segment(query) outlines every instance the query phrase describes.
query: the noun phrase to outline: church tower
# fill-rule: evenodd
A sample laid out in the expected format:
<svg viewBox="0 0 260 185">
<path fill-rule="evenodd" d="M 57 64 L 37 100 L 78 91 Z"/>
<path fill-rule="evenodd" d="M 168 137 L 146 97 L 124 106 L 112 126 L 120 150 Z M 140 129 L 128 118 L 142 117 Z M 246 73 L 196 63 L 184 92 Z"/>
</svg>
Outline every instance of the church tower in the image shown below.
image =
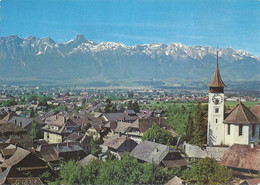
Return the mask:
<svg viewBox="0 0 260 185">
<path fill-rule="evenodd" d="M 220 75 L 218 63 L 218 50 L 217 53 L 217 58 L 215 71 L 213 77 L 211 81 L 208 85 L 209 89 L 209 93 L 208 112 L 208 119 L 207 140 L 207 144 L 210 146 L 224 144 L 224 128 L 225 128 L 223 123 L 224 115 L 224 87 L 227 87 L 226 86 L 222 80 Z"/>
</svg>

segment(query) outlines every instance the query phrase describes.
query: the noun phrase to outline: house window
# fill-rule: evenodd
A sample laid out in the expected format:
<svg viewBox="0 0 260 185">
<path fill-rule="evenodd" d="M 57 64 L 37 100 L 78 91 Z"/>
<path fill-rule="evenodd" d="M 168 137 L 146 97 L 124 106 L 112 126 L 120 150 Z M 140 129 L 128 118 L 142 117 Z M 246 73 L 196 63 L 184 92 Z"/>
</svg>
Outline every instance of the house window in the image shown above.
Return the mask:
<svg viewBox="0 0 260 185">
<path fill-rule="evenodd" d="M 22 127 L 22 122 L 20 122 L 20 127 Z"/>
<path fill-rule="evenodd" d="M 215 108 L 215 113 L 219 113 L 219 108 Z"/>
<path fill-rule="evenodd" d="M 230 135 L 230 124 L 228 124 L 228 135 Z"/>
<path fill-rule="evenodd" d="M 239 136 L 242 136 L 243 132 L 243 125 L 239 125 Z"/>
<path fill-rule="evenodd" d="M 218 119 L 217 120 L 216 118 L 215 123 L 218 123 Z"/>
<path fill-rule="evenodd" d="M 252 125 L 252 137 L 255 137 L 256 131 L 256 126 L 254 125 Z"/>
</svg>

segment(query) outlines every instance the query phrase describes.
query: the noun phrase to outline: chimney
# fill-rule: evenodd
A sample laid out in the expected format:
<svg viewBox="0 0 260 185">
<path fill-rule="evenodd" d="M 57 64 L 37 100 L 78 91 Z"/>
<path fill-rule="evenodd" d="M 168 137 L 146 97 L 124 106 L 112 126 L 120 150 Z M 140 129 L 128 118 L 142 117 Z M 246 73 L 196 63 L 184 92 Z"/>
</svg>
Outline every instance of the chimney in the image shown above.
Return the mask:
<svg viewBox="0 0 260 185">
<path fill-rule="evenodd" d="M 98 158 L 101 162 L 102 160 L 102 154 L 98 154 Z"/>
<path fill-rule="evenodd" d="M 78 137 L 80 135 L 79 131 L 78 133 Z"/>
<path fill-rule="evenodd" d="M 250 143 L 250 148 L 254 148 L 255 147 L 255 143 L 253 142 Z"/>
<path fill-rule="evenodd" d="M 66 122 L 66 115 L 64 115 L 63 120 L 64 125 Z"/>
</svg>

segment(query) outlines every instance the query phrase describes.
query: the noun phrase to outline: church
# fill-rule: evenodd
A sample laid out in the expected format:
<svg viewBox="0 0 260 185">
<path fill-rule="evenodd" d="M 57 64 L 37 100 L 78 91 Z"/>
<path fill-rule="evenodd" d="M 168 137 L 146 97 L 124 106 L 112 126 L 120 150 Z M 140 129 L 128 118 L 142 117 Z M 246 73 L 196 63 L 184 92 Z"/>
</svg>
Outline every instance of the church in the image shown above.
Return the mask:
<svg viewBox="0 0 260 185">
<path fill-rule="evenodd" d="M 212 79 L 208 85 L 209 89 L 208 112 L 207 144 L 208 146 L 221 145 L 244 144 L 249 144 L 253 143 L 257 145 L 260 140 L 260 121 L 258 117 L 253 113 L 241 102 L 240 102 L 230 111 L 228 115 L 225 115 L 224 104 L 224 89 L 225 85 L 221 78 L 218 63 L 218 51 L 217 54 L 217 62 L 214 74 Z"/>
</svg>

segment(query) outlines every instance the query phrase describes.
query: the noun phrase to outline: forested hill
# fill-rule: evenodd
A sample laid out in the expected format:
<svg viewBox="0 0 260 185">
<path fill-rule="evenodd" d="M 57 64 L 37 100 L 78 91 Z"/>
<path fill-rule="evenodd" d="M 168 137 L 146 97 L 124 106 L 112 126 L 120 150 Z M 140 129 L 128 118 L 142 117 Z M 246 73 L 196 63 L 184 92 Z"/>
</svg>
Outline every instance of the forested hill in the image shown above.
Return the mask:
<svg viewBox="0 0 260 185">
<path fill-rule="evenodd" d="M 73 40 L 59 44 L 50 38 L 43 38 L 41 39 L 34 37 L 21 38 L 17 36 L 0 37 L 0 75 L 1 79 L 11 78 L 14 79 L 56 79 L 69 80 L 73 79 L 104 80 L 126 79 L 131 80 L 147 80 L 156 79 L 160 80 L 175 79 L 200 80 L 208 80 L 212 77 L 216 62 L 216 49 L 206 46 L 187 46 L 180 43 L 162 44 L 151 44 L 128 46 L 121 43 L 108 42 L 98 43 L 88 40 L 82 35 L 77 35 Z M 260 80 L 260 58 L 252 55 L 245 51 L 241 50 L 235 50 L 231 48 L 221 48 L 219 54 L 219 63 L 222 77 L 224 81 L 256 80 Z"/>
</svg>

